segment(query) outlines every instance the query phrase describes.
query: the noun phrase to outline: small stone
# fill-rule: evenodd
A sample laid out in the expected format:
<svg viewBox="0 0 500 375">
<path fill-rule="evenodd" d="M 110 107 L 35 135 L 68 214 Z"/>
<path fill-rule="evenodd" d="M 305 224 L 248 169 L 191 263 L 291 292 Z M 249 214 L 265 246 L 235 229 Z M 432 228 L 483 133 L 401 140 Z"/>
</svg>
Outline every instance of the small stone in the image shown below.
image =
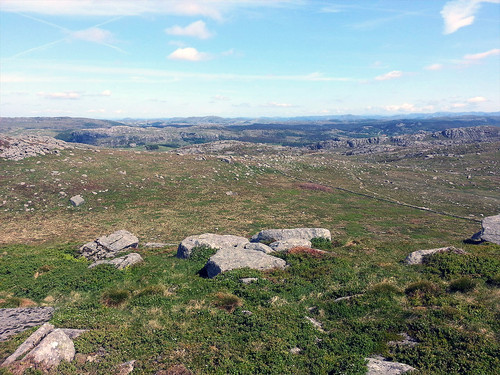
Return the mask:
<svg viewBox="0 0 500 375">
<path fill-rule="evenodd" d="M 81 195 L 77 195 L 70 198 L 70 201 L 73 206 L 77 207 L 83 204 L 85 201 Z"/>
<path fill-rule="evenodd" d="M 456 254 L 468 254 L 464 250 L 453 247 L 445 247 L 441 248 L 432 249 L 424 250 L 419 250 L 411 253 L 407 256 L 406 261 L 407 264 L 412 265 L 422 264 L 425 258 L 436 253 L 447 252 L 452 252 Z"/>
<path fill-rule="evenodd" d="M 241 278 L 239 281 L 244 284 L 250 284 L 259 280 L 258 278 L 254 278 L 251 277 L 247 278 Z"/>
<path fill-rule="evenodd" d="M 365 358 L 368 362 L 367 367 L 367 375 L 397 375 L 405 373 L 416 369 L 408 365 L 402 363 L 394 362 L 387 361 L 382 358 L 381 359 L 375 358 Z"/>
</svg>

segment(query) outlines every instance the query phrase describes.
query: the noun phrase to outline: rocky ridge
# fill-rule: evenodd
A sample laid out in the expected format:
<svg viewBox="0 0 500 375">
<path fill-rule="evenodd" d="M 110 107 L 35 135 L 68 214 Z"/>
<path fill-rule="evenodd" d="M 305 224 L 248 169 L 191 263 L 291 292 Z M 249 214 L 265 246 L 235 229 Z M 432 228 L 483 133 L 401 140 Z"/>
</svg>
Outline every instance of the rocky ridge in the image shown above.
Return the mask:
<svg viewBox="0 0 500 375">
<path fill-rule="evenodd" d="M 59 154 L 60 151 L 66 149 L 72 149 L 76 146 L 51 137 L 43 136 L 35 136 L 31 135 L 20 137 L 12 137 L 0 134 L 0 158 L 17 161 L 30 157 L 41 155 L 54 154 Z"/>
</svg>

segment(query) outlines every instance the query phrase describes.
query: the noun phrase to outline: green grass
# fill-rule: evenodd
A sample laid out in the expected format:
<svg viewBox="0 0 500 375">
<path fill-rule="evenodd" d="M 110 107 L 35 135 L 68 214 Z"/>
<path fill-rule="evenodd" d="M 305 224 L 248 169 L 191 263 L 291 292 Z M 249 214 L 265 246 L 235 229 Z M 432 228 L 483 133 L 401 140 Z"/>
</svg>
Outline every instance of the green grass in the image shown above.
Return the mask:
<svg viewBox="0 0 500 375">
<path fill-rule="evenodd" d="M 298 156 L 285 162 L 268 160 L 271 155 L 255 153 L 230 165 L 213 156 L 201 161 L 192 156 L 120 150 L 62 152 L 62 157 L 48 156 L 16 162 L 0 161 L 0 202 L 7 201 L 0 209 L 0 307 L 15 307 L 31 303 L 58 307 L 51 322 L 59 327 L 89 329 L 75 341 L 76 350 L 86 356 L 102 353 L 97 362 L 74 361 L 59 367 L 58 374 L 111 374 L 117 364 L 136 358 L 136 373 L 150 374 L 181 364 L 196 374 L 365 374 L 365 357 L 376 354 L 414 366 L 420 374 L 497 374 L 499 369 L 500 295 L 499 286 L 500 246 L 491 244 L 473 245 L 462 242 L 481 227 L 477 222 L 422 211 L 322 186 L 338 186 L 361 192 L 371 191 L 421 205 L 418 192 L 436 193 L 436 207 L 451 213 L 464 215 L 468 204 L 476 205 L 474 213 L 495 214 L 489 204 L 500 197 L 487 170 L 472 188 L 454 172 L 461 168 L 474 168 L 496 153 L 486 150 L 477 159 L 465 157 L 448 167 L 437 160 L 412 159 L 380 164 L 358 157 L 319 155 Z M 206 280 L 201 271 L 214 249 L 197 248 L 190 259 L 177 259 L 175 246 L 158 249 L 138 249 L 145 262 L 122 271 L 103 265 L 88 270 L 89 262 L 75 256 L 78 246 L 101 235 L 124 228 L 138 235 L 141 242 L 177 242 L 190 235 L 208 232 L 251 236 L 263 228 L 322 227 L 332 230 L 332 242 L 314 238 L 312 246 L 330 252 L 321 256 L 307 251 L 277 254 L 288 262 L 288 269 L 263 272 L 248 269 L 234 270 Z M 466 250 L 469 255 L 435 254 L 422 266 L 408 266 L 403 261 L 411 251 L 452 245 Z M 9 355 L 33 330 L 29 330 L 0 345 L 0 361 Z M 386 344 L 405 331 L 420 343 L 413 347 L 391 347 Z M 86 203 L 78 208 L 71 207 L 58 191 L 84 195 Z M 391 191 L 383 185 L 384 178 L 394 180 L 401 189 Z M 454 186 L 431 179 L 435 169 Z M 258 281 L 245 285 L 238 280 L 244 277 L 258 277 Z M 303 185 L 298 181 L 322 181 L 321 186 Z M 322 323 L 322 331 L 316 329 L 306 317 Z M 300 347 L 300 354 L 291 354 L 290 349 Z M 363 187 L 353 173 L 364 180 Z"/>
</svg>

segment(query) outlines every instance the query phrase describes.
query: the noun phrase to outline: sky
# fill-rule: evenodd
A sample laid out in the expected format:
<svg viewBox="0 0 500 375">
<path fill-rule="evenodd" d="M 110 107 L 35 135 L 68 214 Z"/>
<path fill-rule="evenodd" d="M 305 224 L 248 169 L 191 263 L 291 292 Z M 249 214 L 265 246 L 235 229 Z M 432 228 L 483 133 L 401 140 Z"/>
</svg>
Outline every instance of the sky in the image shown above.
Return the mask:
<svg viewBox="0 0 500 375">
<path fill-rule="evenodd" d="M 279 117 L 350 114 L 359 115 L 392 115 L 410 113 L 500 111 L 500 0 L 174 0 L 0 0 L 0 116 L 65 116 L 115 119 L 201 116 L 248 117 L 272 116 Z"/>
</svg>

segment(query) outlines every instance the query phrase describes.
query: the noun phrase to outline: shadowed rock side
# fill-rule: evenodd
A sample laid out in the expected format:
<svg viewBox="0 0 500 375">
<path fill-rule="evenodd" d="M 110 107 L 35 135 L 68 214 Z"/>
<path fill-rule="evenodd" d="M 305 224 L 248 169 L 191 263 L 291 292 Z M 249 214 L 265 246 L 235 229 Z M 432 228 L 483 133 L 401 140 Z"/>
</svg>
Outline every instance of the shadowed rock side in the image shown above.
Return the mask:
<svg viewBox="0 0 500 375">
<path fill-rule="evenodd" d="M 479 236 L 480 240 L 491 242 L 500 245 L 500 213 L 499 215 L 491 216 L 487 217 L 482 220 L 482 230 L 474 236 Z"/>
<path fill-rule="evenodd" d="M 5 341 L 11 336 L 24 331 L 32 327 L 37 326 L 50 320 L 54 312 L 54 307 L 35 307 L 33 308 L 10 308 L 0 309 L 0 341 Z"/>
</svg>

